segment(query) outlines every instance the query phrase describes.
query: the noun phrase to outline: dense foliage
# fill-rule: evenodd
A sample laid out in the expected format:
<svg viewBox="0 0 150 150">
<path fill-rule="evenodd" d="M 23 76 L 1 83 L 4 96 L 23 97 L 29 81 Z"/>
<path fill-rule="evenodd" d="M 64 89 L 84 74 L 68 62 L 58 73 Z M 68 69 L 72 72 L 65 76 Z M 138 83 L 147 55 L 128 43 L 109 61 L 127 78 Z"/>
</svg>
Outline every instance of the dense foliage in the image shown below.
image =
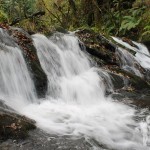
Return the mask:
<svg viewBox="0 0 150 150">
<path fill-rule="evenodd" d="M 74 30 L 80 28 L 90 28 L 99 32 L 109 35 L 128 36 L 133 38 L 144 39 L 150 39 L 150 0 L 91 0 L 0 0 L 0 22 L 6 22 L 12 25 L 20 26 L 32 31 L 48 32 L 54 28 L 61 27 L 70 30 Z M 44 13 L 39 13 L 40 12 L 46 12 Z M 40 15 L 35 15 L 37 13 Z"/>
</svg>

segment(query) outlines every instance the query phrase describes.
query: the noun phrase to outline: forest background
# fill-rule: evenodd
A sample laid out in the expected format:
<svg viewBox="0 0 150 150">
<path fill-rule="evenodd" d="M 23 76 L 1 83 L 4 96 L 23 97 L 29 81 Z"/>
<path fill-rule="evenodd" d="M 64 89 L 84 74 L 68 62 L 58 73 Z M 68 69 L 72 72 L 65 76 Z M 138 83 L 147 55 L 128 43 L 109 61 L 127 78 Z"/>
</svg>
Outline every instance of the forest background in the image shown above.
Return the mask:
<svg viewBox="0 0 150 150">
<path fill-rule="evenodd" d="M 150 40 L 150 0 L 0 0 L 0 22 L 3 23 L 14 26 L 21 27 L 25 29 L 30 32 L 39 32 L 47 34 L 55 30 L 68 30 L 73 31 L 79 29 L 91 29 L 102 34 L 106 36 L 111 35 L 123 37 L 124 36 L 140 41 Z"/>
</svg>

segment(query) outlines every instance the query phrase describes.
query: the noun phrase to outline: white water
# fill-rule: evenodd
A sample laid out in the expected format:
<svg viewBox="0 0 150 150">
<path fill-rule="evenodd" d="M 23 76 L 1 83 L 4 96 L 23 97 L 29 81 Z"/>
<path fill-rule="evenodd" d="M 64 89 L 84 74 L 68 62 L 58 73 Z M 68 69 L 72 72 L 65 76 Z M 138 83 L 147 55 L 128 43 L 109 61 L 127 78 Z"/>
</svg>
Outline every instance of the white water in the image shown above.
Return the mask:
<svg viewBox="0 0 150 150">
<path fill-rule="evenodd" d="M 127 48 L 132 50 L 136 52 L 135 56 L 132 55 L 133 59 L 132 61 L 135 61 L 132 64 L 132 65 L 128 65 L 128 64 L 126 65 L 132 68 L 132 69 L 137 71 L 136 65 L 135 67 L 133 64 L 135 63 L 139 63 L 142 67 L 146 69 L 150 69 L 150 54 L 148 50 L 143 44 L 139 43 L 133 41 L 133 42 L 138 48 L 132 46 L 127 43 L 122 41 L 120 38 L 112 37 L 116 42 L 122 45 Z M 128 51 L 122 48 L 119 48 L 120 52 L 121 50 L 122 52 L 123 53 L 125 58 L 126 58 L 128 62 L 131 62 L 129 54 L 130 55 L 131 55 Z M 138 73 L 140 72 L 135 72 L 136 75 L 140 76 L 142 75 Z M 122 57 L 123 59 L 123 56 Z M 128 58 L 130 59 L 127 59 Z"/>
<path fill-rule="evenodd" d="M 20 106 L 23 106 L 29 104 L 35 100 L 34 86 L 29 74 L 26 64 L 23 57 L 21 53 L 21 51 L 18 47 L 8 46 L 0 42 L 0 99 L 5 100 L 8 105 L 14 105 L 12 106 L 16 109 L 20 108 Z M 3 35 L 3 38 L 7 39 L 7 43 L 10 43 L 12 46 L 12 42 L 8 37 L 7 33 L 2 30 L 0 30 L 0 34 Z"/>
<path fill-rule="evenodd" d="M 141 74 L 139 67 L 140 69 L 139 64 L 136 60 L 134 56 L 126 50 L 120 47 L 119 46 L 116 52 L 116 53 L 118 56 L 120 60 L 120 64 L 122 68 L 123 69 L 132 73 L 140 77 L 143 77 L 142 72 Z"/>
<path fill-rule="evenodd" d="M 12 102 L 7 96 L 7 93 L 4 92 L 8 104 L 12 106 L 21 113 L 36 120 L 38 126 L 44 130 L 52 134 L 79 136 L 97 140 L 100 143 L 111 149 L 120 150 L 148 150 L 149 138 L 148 136 L 149 120 L 139 123 L 134 120 L 135 114 L 136 111 L 132 108 L 119 102 L 115 101 L 110 97 L 105 97 L 105 84 L 106 80 L 109 80 L 109 76 L 103 70 L 99 70 L 91 67 L 88 58 L 80 49 L 77 38 L 71 35 L 58 35 L 48 40 L 45 36 L 36 33 L 33 38 L 41 64 L 47 75 L 49 82 L 49 86 L 46 99 L 37 101 L 41 103 L 24 104 L 20 105 L 21 102 L 29 102 L 28 94 L 32 93 L 34 98 L 33 86 L 27 69 L 20 51 L 16 48 L 11 47 L 12 55 L 11 51 L 8 59 L 2 67 L 3 61 L 0 61 L 1 69 L 10 68 L 5 70 L 4 74 L 11 74 L 10 79 L 7 77 L 10 81 L 13 80 L 14 92 L 17 96 L 22 97 L 21 101 Z M 9 82 L 4 82 L 4 87 L 9 90 Z M 5 53 L 2 55 L 2 59 L 7 58 L 7 53 L 0 51 L 0 53 Z M 20 53 L 19 59 L 22 63 L 18 63 L 16 58 Z M 9 63 L 10 59 L 15 59 L 14 63 Z M 16 89 L 20 86 L 19 91 Z M 25 73 L 27 77 L 23 77 Z M 19 80 L 19 76 L 21 77 L 21 81 Z M 17 76 L 17 79 L 12 77 Z M 109 81 L 110 86 L 111 81 Z"/>
</svg>

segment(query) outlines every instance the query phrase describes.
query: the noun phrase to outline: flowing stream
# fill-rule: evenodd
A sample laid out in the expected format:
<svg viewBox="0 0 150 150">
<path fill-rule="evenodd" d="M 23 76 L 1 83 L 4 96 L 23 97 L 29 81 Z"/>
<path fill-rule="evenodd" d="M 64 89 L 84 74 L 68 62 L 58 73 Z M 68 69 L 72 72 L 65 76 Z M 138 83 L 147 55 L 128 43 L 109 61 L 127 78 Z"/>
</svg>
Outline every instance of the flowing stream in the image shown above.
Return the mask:
<svg viewBox="0 0 150 150">
<path fill-rule="evenodd" d="M 46 99 L 37 99 L 35 92 L 33 83 L 20 50 L 18 47 L 8 46 L 1 44 L 0 49 L 0 95 L 5 102 L 22 114 L 26 115 L 36 121 L 38 127 L 51 134 L 76 136 L 83 137 L 87 139 L 93 139 L 102 145 L 109 149 L 120 150 L 146 150 L 150 149 L 149 129 L 150 121 L 149 115 L 143 122 L 134 119 L 137 117 L 135 109 L 130 107 L 111 98 L 104 95 L 108 84 L 111 89 L 112 85 L 109 75 L 103 70 L 91 66 L 88 56 L 80 48 L 78 39 L 73 35 L 56 34 L 52 37 L 48 39 L 44 35 L 36 34 L 33 37 L 34 44 L 37 50 L 37 53 L 41 64 L 48 77 L 49 84 Z M 7 35 L 3 33 L 5 37 L 7 37 Z"/>
</svg>

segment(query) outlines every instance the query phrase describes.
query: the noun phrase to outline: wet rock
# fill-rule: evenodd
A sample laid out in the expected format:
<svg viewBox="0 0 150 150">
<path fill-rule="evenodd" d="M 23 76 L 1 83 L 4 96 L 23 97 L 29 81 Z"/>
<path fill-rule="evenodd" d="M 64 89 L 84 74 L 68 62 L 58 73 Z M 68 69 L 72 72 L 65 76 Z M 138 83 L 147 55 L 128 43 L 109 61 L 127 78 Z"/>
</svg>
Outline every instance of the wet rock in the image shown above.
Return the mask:
<svg viewBox="0 0 150 150">
<path fill-rule="evenodd" d="M 113 98 L 123 102 L 128 105 L 131 105 L 133 107 L 142 108 L 146 108 L 150 109 L 150 87 L 149 83 L 145 82 L 147 81 L 135 75 L 123 70 L 119 68 L 112 68 L 109 70 L 113 70 L 113 76 L 111 72 L 111 74 L 113 77 L 112 81 L 114 84 L 115 89 L 114 87 L 115 92 L 112 95 Z M 118 77 L 118 76 L 122 77 L 122 79 L 124 80 L 124 84 L 123 86 L 123 81 L 121 81 Z"/>
<path fill-rule="evenodd" d="M 4 141 L 8 139 L 25 139 L 28 135 L 28 131 L 36 128 L 35 123 L 34 121 L 24 116 L 22 116 L 16 113 L 13 109 L 8 106 L 1 100 L 0 101 L 0 142 Z"/>
<path fill-rule="evenodd" d="M 9 35 L 7 31 L 9 30 L 1 28 L 0 29 L 0 46 L 4 45 L 2 44 L 9 46 L 14 47 L 18 46 L 17 45 L 12 37 L 10 36 Z"/>
<path fill-rule="evenodd" d="M 35 129 L 35 125 L 34 125 L 33 121 L 32 121 L 29 119 L 23 116 L 21 116 L 16 114 L 12 114 L 11 112 L 11 114 L 7 112 L 6 114 L 6 112 L 4 113 L 0 112 L 0 121 L 1 119 L 0 126 L 0 140 L 4 140 L 12 138 L 13 139 L 22 139 L 26 138 L 28 134 L 28 130 Z"/>
<path fill-rule="evenodd" d="M 83 30 L 77 31 L 76 34 L 79 38 L 84 44 L 86 48 L 86 51 L 93 56 L 100 59 L 104 61 L 104 64 L 118 65 L 118 63 L 116 59 L 115 50 L 116 49 L 115 45 L 108 40 L 104 37 L 101 35 L 97 34 L 90 30 L 85 29 Z"/>
<path fill-rule="evenodd" d="M 137 48 L 138 49 L 139 49 L 138 46 L 133 43 L 132 40 L 129 39 L 125 37 L 124 38 L 123 36 L 122 41 L 127 43 L 133 47 Z"/>
<path fill-rule="evenodd" d="M 150 40 L 146 40 L 141 42 L 148 48 L 148 49 L 150 53 Z"/>
<path fill-rule="evenodd" d="M 134 105 L 135 105 L 139 108 L 148 108 L 150 111 L 150 96 L 145 95 L 144 97 L 146 98 L 136 99 L 134 99 L 130 102 Z"/>
<path fill-rule="evenodd" d="M 150 84 L 150 70 L 146 69 L 148 70 L 145 70 L 145 75 L 144 73 L 145 77 L 144 75 L 145 80 L 149 82 Z"/>
<path fill-rule="evenodd" d="M 33 31 L 29 30 L 27 31 L 29 35 L 37 34 Z"/>
<path fill-rule="evenodd" d="M 114 52 L 116 51 L 117 46 L 110 41 L 106 38 L 103 36 L 99 34 L 98 36 L 97 34 L 97 38 L 101 41 L 99 42 L 108 50 Z"/>
<path fill-rule="evenodd" d="M 59 27 L 55 27 L 55 29 L 56 31 L 61 33 L 68 34 L 68 31 L 62 27 L 58 26 Z"/>
<path fill-rule="evenodd" d="M 42 131 L 38 129 L 34 130 L 29 132 L 30 135 L 29 138 L 28 138 L 24 140 L 18 140 L 14 141 L 12 140 L 8 140 L 0 144 L 0 149 L 3 150 L 7 149 L 8 150 L 36 150 L 34 149 L 39 150 L 92 150 L 92 148 L 91 144 L 87 142 L 84 138 L 74 138 L 67 136 L 61 136 L 51 135 L 47 134 Z M 99 149 L 102 150 L 104 149 Z"/>
<path fill-rule="evenodd" d="M 13 109 L 6 105 L 4 101 L 2 100 L 0 100 L 0 112 L 3 113 L 1 112 L 6 113 L 9 111 L 10 112 L 15 112 Z"/>
<path fill-rule="evenodd" d="M 115 90 L 123 88 L 125 85 L 124 81 L 124 77 L 114 73 L 109 72 L 110 77 L 111 75 L 112 82 L 114 86 L 114 88 Z"/>
<path fill-rule="evenodd" d="M 128 91 L 125 89 L 119 89 L 117 92 L 112 94 L 112 96 L 113 98 L 119 100 L 117 101 L 122 101 L 124 103 L 133 107 L 136 107 L 138 109 L 145 108 L 143 109 L 147 108 L 149 111 L 150 109 L 150 93 L 149 95 L 150 91 L 149 90 L 133 91 Z"/>
<path fill-rule="evenodd" d="M 143 79 L 142 78 L 135 75 L 131 73 L 126 71 L 119 68 L 111 68 L 112 70 L 116 72 L 116 73 L 121 75 L 125 77 L 126 77 L 127 81 L 128 79 L 128 83 L 129 84 L 125 85 L 133 88 L 136 90 L 146 89 L 150 89 L 150 86 L 148 82 L 147 82 Z"/>
</svg>

